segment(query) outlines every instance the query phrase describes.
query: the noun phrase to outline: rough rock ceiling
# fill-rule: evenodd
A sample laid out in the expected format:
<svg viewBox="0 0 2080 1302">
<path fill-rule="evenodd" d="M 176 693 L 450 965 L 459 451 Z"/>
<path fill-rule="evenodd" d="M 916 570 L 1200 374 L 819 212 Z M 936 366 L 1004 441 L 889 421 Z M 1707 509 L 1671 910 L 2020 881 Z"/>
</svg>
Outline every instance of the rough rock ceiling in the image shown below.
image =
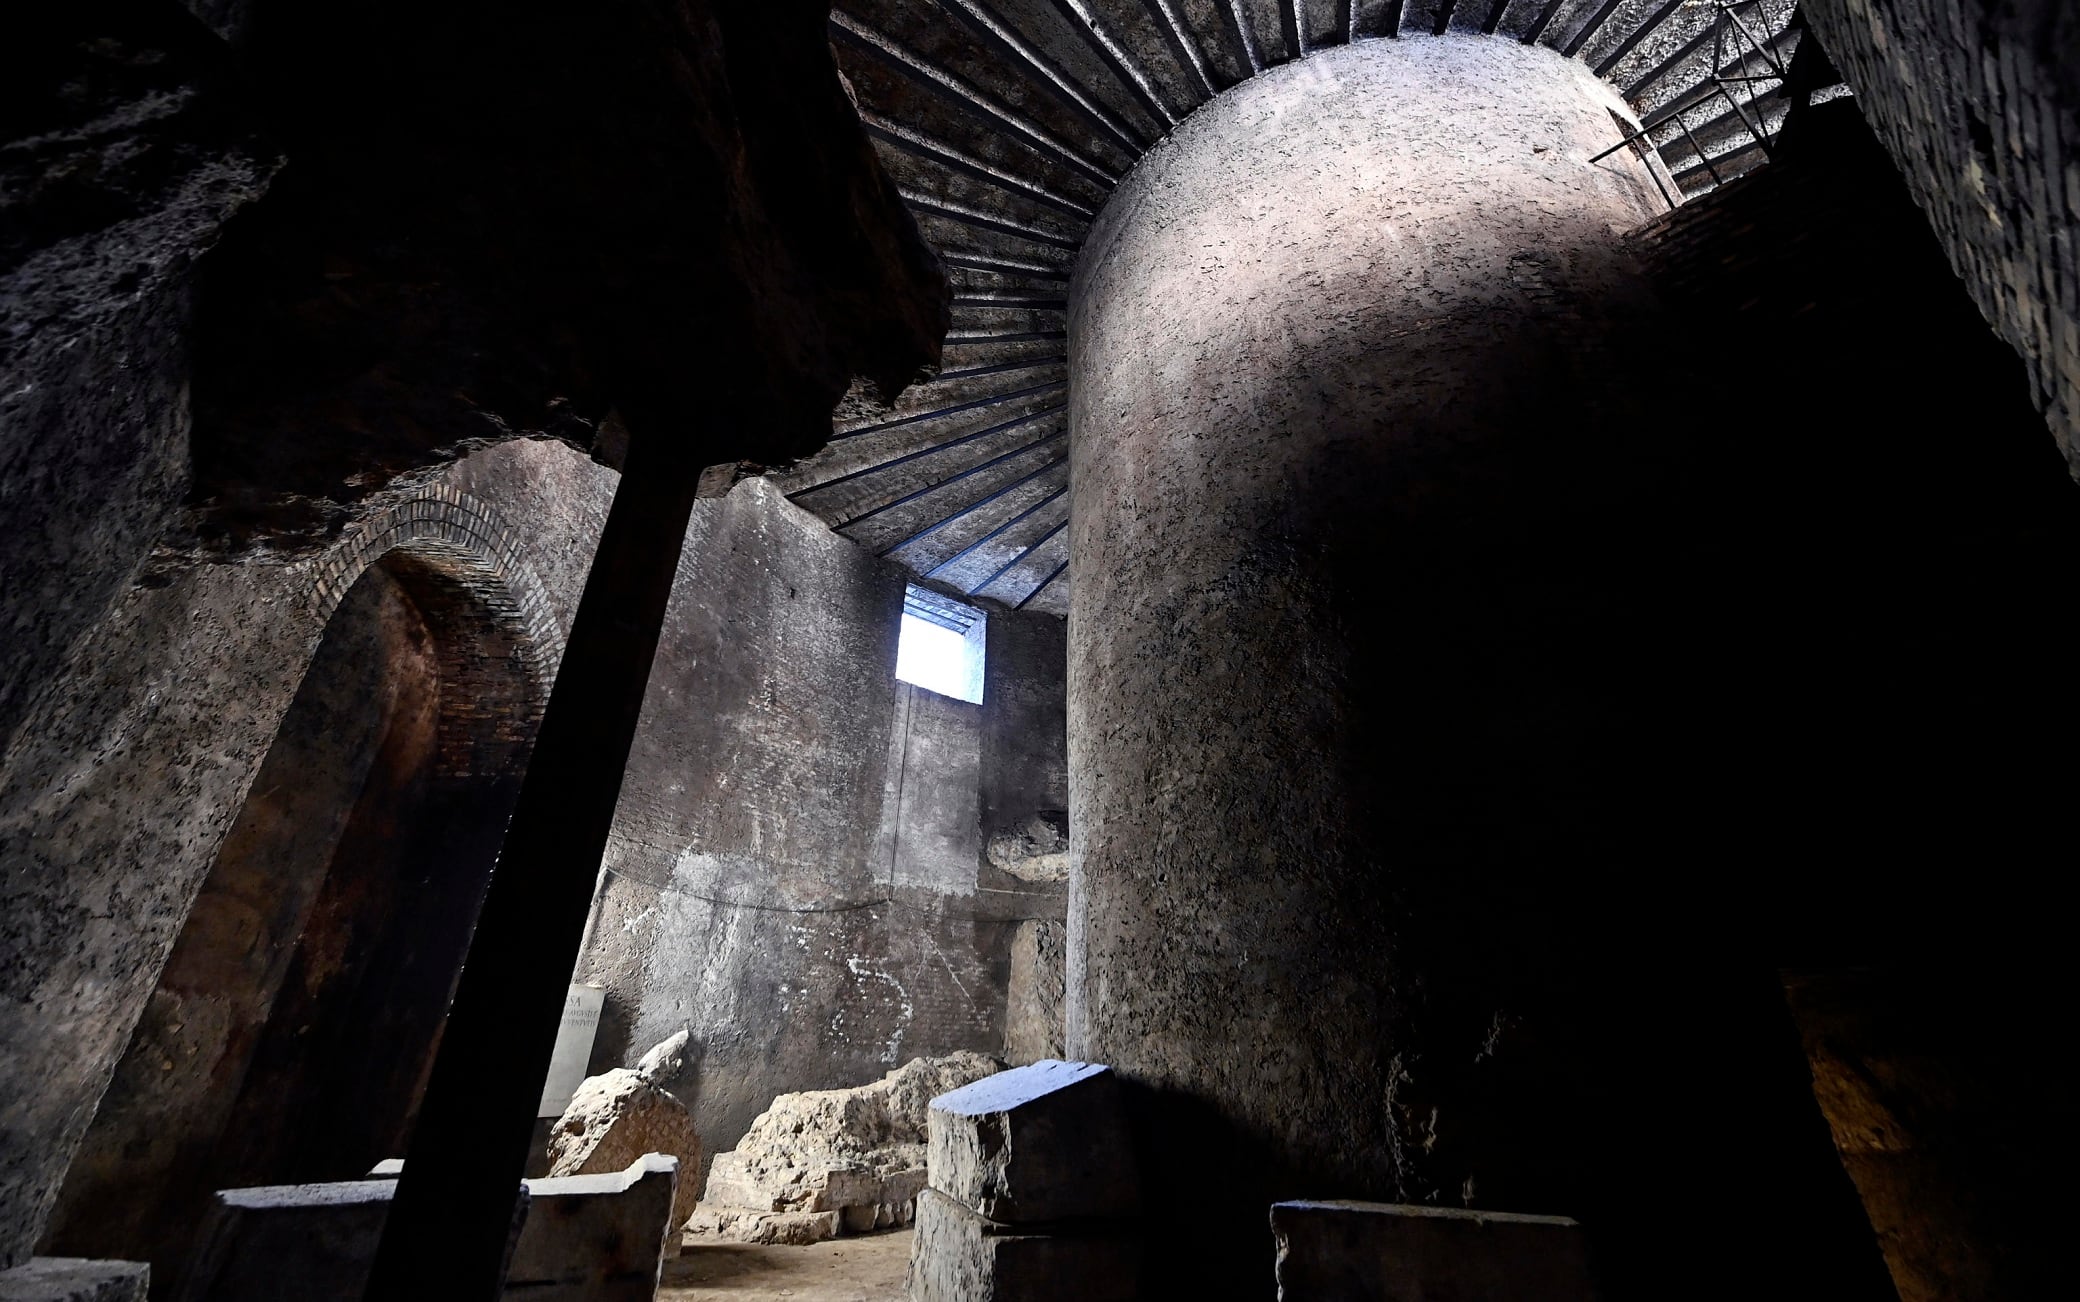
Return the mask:
<svg viewBox="0 0 2080 1302">
<path fill-rule="evenodd" d="M 775 477 L 790 497 L 872 551 L 893 558 L 941 588 L 1061 615 L 1068 611 L 1066 301 L 1070 271 L 1084 235 L 1112 189 L 1147 149 L 1206 100 L 1259 71 L 1347 41 L 1473 35 L 1540 43 L 1588 63 L 1627 95 L 1685 193 L 1695 194 L 1756 165 L 1787 106 L 1780 75 L 1797 41 L 1789 0 L 1136 0 L 841 0 L 830 21 L 831 44 L 873 140 L 954 282 L 953 319 L 940 375 L 907 391 L 894 408 L 841 423 L 827 450 Z"/>
</svg>

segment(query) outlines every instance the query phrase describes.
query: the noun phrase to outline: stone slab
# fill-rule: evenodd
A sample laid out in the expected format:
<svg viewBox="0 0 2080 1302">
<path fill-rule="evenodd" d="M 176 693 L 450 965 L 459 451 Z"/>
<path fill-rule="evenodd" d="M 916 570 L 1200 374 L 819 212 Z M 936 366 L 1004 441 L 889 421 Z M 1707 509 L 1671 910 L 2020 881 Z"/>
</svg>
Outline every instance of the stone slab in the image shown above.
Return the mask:
<svg viewBox="0 0 2080 1302">
<path fill-rule="evenodd" d="M 215 1195 L 196 1262 L 176 1302 L 360 1302 L 402 1163 L 394 1159 L 378 1164 L 371 1180 L 227 1190 Z M 517 1302 L 648 1302 L 658 1285 L 679 1173 L 677 1158 L 649 1153 L 622 1171 L 524 1180 L 515 1209 L 515 1235 L 503 1297 Z"/>
<path fill-rule="evenodd" d="M 656 1293 L 667 1243 L 676 1246 L 674 1199 L 681 1168 L 675 1156 L 646 1154 L 622 1171 L 526 1180 L 529 1197 L 526 1219 L 508 1269 L 504 1297 L 515 1302 L 647 1302 Z"/>
<path fill-rule="evenodd" d="M 1030 1225 L 1076 1219 L 1132 1216 L 1140 1207 L 1138 1176 L 1117 1080 L 1105 1065 L 1047 1059 L 985 1078 L 934 1099 L 929 1113 L 928 1184 L 986 1219 L 1002 1223 Z"/>
<path fill-rule="evenodd" d="M 1593 1302 L 1597 1299 L 1582 1227 L 1569 1218 L 1350 1201 L 1297 1201 L 1274 1204 L 1270 1217 L 1277 1246 L 1276 1269 L 1281 1302 Z"/>
<path fill-rule="evenodd" d="M 390 1178 L 308 1185 L 267 1186 L 218 1191 L 206 1216 L 193 1263 L 176 1296 L 177 1302 L 262 1302 L 267 1299 L 296 1298 L 303 1302 L 354 1302 L 362 1296 L 396 1183 Z"/>
<path fill-rule="evenodd" d="M 908 1285 L 910 1302 L 1129 1302 L 1139 1296 L 1140 1250 L 1136 1238 L 1119 1229 L 1050 1234 L 1021 1232 L 1020 1228 L 989 1221 L 930 1187 L 916 1199 L 916 1227 Z"/>
<path fill-rule="evenodd" d="M 145 1302 L 149 1280 L 149 1264 L 137 1262 L 58 1257 L 35 1257 L 26 1262 L 0 1272 L 0 1302 Z"/>
</svg>

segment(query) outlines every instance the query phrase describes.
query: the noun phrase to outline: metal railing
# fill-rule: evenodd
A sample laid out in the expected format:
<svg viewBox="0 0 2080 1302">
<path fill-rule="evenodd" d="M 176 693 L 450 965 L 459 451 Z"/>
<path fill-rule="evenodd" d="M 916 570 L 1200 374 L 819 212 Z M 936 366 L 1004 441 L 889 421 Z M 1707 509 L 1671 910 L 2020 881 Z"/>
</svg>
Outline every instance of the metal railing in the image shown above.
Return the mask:
<svg viewBox="0 0 2080 1302">
<path fill-rule="evenodd" d="M 1760 101 L 1782 93 L 1789 71 L 1787 58 L 1776 47 L 1796 30 L 1796 23 L 1765 40 L 1737 12 L 1748 5 L 1742 0 L 1714 0 L 1717 13 L 1710 31 L 1713 49 L 1708 77 L 1667 105 L 1643 117 L 1638 128 L 1623 129 L 1619 142 L 1590 159 L 1592 164 L 1630 147 L 1640 157 L 1671 209 L 1682 201 L 1669 193 L 1653 163 L 1659 158 L 1680 192 L 1684 191 L 1683 178 L 1702 168 L 1715 187 L 1726 182 L 1719 166 L 1754 148 L 1767 160 L 1773 156 L 1777 131 L 1770 126 Z M 1699 161 L 1679 174 L 1661 158 L 1661 145 L 1652 134 L 1672 123 Z M 1736 122 L 1750 142 L 1713 156 L 1697 131 L 1708 133 Z M 1700 126 L 1693 125 L 1691 113 L 1723 99 L 1726 109 Z M 1746 99 L 1735 96 L 1735 88 L 1745 89 Z M 1774 82 L 1769 91 L 1753 89 Z"/>
</svg>

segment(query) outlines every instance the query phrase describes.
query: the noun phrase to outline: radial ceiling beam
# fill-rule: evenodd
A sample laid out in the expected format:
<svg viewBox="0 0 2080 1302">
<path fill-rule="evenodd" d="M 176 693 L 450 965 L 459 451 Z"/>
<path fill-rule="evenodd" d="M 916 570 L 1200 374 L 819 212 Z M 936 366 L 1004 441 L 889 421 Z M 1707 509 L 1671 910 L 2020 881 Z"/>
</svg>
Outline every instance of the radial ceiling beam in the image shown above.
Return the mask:
<svg viewBox="0 0 2080 1302">
<path fill-rule="evenodd" d="M 923 87 L 1005 130 L 1010 136 L 1111 189 L 1119 176 L 1057 139 L 1053 134 L 952 74 L 937 67 L 841 11 L 833 9 L 829 25 L 834 36 L 871 55 Z"/>
<path fill-rule="evenodd" d="M 949 415 L 996 405 L 1023 397 L 1064 389 L 1067 384 L 1067 380 L 1058 380 L 956 404 L 951 406 L 834 433 L 831 438 L 833 442 L 872 434 Z"/>
<path fill-rule="evenodd" d="M 979 0 L 938 0 L 941 7 L 969 27 L 983 42 L 1022 66 L 1026 74 L 1094 128 L 1112 137 L 1129 155 L 1139 155 L 1151 142 L 1098 102 L 1055 63 Z"/>
</svg>

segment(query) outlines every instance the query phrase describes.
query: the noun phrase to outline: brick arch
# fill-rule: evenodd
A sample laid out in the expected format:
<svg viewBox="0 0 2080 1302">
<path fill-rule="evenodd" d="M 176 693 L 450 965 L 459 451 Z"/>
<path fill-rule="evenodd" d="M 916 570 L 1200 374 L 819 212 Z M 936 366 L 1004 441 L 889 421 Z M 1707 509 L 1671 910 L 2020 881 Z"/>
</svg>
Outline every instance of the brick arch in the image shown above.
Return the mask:
<svg viewBox="0 0 2080 1302">
<path fill-rule="evenodd" d="M 465 591 L 496 621 L 518 634 L 515 651 L 543 700 L 556 674 L 566 634 L 517 535 L 490 504 L 450 486 L 436 483 L 394 503 L 368 518 L 318 564 L 317 576 L 307 595 L 307 606 L 319 626 L 325 626 L 349 590 L 369 568 L 397 551 Z"/>
</svg>

